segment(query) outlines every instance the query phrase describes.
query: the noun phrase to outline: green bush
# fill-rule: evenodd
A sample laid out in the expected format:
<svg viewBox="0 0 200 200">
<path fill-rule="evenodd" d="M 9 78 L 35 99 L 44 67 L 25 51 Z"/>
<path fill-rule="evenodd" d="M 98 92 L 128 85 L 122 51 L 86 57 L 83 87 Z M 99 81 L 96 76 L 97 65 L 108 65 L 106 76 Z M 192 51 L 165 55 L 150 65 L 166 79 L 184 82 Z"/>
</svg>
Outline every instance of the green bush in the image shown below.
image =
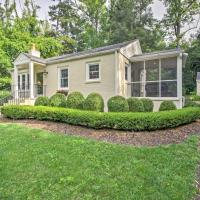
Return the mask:
<svg viewBox="0 0 200 200">
<path fill-rule="evenodd" d="M 2 107 L 1 111 L 4 117 L 15 119 L 32 119 L 53 121 L 66 123 L 68 124 L 79 125 L 97 129 L 105 129 L 103 128 L 131 131 L 150 131 L 160 129 L 173 128 L 182 125 L 190 123 L 200 118 L 200 108 L 194 107 L 186 108 L 178 110 L 149 113 L 133 113 L 129 112 L 125 113 L 106 113 L 86 111 L 54 107 L 32 106 L 6 106 Z"/>
<path fill-rule="evenodd" d="M 196 95 L 191 95 L 190 98 L 192 101 L 200 101 L 200 96 L 195 94 Z"/>
<path fill-rule="evenodd" d="M 1 77 L 0 80 L 0 90 L 5 90 L 10 89 L 11 85 L 11 78 L 7 77 Z"/>
<path fill-rule="evenodd" d="M 81 109 L 83 109 L 83 105 L 84 101 L 85 100 L 83 95 L 79 92 L 73 92 L 69 94 L 67 98 L 67 102 L 66 103 L 68 108 Z"/>
<path fill-rule="evenodd" d="M 173 101 L 172 101 L 166 100 L 168 101 L 163 101 L 160 106 L 159 111 L 163 111 L 176 110 L 177 109 L 176 106 Z"/>
<path fill-rule="evenodd" d="M 103 112 L 104 110 L 104 101 L 101 95 L 97 93 L 92 93 L 88 95 L 84 102 L 84 110 L 94 111 Z"/>
<path fill-rule="evenodd" d="M 124 97 L 120 96 L 113 96 L 115 97 L 111 97 L 108 101 L 107 105 L 108 107 L 108 111 L 111 112 L 128 112 L 129 110 L 129 106 L 127 101 Z"/>
<path fill-rule="evenodd" d="M 66 98 L 64 94 L 56 93 L 58 94 L 55 94 L 51 97 L 49 101 L 49 105 L 53 107 L 65 107 L 66 105 Z"/>
<path fill-rule="evenodd" d="M 146 99 L 144 98 L 140 100 L 142 101 L 144 108 L 144 112 L 152 112 L 154 107 L 154 104 L 152 100 L 150 99 Z"/>
<path fill-rule="evenodd" d="M 49 104 L 49 98 L 48 97 L 40 96 L 42 97 L 38 97 L 36 100 L 34 105 L 37 106 L 48 106 Z"/>
<path fill-rule="evenodd" d="M 129 107 L 129 111 L 132 112 L 144 112 L 144 106 L 141 100 L 140 100 L 136 98 L 131 97 L 127 99 L 127 100 Z"/>
<path fill-rule="evenodd" d="M 193 101 L 189 99 L 187 99 L 186 98 L 184 107 L 200 107 L 200 104 Z"/>
</svg>

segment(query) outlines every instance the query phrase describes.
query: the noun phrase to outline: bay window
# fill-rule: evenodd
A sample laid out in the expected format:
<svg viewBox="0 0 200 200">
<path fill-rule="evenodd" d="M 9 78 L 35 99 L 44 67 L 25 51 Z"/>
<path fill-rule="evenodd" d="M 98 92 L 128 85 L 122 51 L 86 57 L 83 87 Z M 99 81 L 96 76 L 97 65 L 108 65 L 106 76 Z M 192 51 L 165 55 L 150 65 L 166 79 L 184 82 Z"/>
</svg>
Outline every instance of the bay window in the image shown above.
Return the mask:
<svg viewBox="0 0 200 200">
<path fill-rule="evenodd" d="M 131 90 L 132 96 L 139 97 L 177 97 L 177 57 L 171 57 L 169 58 L 165 58 L 150 60 L 135 62 L 132 64 L 131 71 Z"/>
</svg>

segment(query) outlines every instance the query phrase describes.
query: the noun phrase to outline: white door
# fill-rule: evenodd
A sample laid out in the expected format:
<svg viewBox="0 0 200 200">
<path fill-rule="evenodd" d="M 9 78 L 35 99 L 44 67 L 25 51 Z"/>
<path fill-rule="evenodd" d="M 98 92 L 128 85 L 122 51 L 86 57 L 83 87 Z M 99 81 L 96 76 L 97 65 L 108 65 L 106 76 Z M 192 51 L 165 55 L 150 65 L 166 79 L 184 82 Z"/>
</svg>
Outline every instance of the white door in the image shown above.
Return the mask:
<svg viewBox="0 0 200 200">
<path fill-rule="evenodd" d="M 29 74 L 27 73 L 21 73 L 23 74 L 19 74 L 18 77 L 18 88 L 19 96 L 25 98 L 27 98 L 29 95 L 29 89 L 30 85 L 29 80 Z"/>
</svg>

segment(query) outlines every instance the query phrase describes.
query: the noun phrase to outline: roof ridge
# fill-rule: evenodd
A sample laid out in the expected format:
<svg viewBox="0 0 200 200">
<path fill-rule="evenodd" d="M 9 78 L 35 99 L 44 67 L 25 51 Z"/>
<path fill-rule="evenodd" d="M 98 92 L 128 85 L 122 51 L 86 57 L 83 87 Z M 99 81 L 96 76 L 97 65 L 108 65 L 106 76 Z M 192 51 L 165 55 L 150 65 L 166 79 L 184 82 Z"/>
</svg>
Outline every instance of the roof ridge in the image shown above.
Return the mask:
<svg viewBox="0 0 200 200">
<path fill-rule="evenodd" d="M 131 40 L 115 44 L 112 44 L 99 47 L 91 49 L 87 49 L 82 51 L 70 53 L 69 54 L 65 54 L 58 56 L 51 57 L 44 60 L 50 61 L 55 59 L 59 59 L 74 55 L 83 54 L 89 52 L 87 53 L 92 52 L 90 53 L 95 52 L 97 52 L 101 50 L 104 50 L 105 48 L 105 52 L 107 50 L 116 49 L 114 48 L 119 49 L 129 44 L 138 40 L 139 39 L 134 39 L 136 40 Z"/>
</svg>

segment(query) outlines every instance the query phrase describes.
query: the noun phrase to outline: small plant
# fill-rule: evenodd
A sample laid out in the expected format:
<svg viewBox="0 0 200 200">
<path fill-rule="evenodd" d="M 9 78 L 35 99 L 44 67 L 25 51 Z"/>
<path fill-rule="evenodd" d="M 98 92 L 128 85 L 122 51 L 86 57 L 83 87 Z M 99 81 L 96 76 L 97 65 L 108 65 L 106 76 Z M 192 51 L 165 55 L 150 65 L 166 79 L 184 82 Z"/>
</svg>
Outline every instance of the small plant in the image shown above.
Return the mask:
<svg viewBox="0 0 200 200">
<path fill-rule="evenodd" d="M 129 110 L 129 106 L 127 101 L 124 97 L 120 96 L 115 96 L 113 97 L 112 97 L 109 99 L 107 105 L 108 103 L 108 111 L 111 112 L 128 112 Z"/>
<path fill-rule="evenodd" d="M 69 94 L 67 98 L 67 102 L 66 103 L 68 108 L 79 109 L 83 109 L 84 100 L 85 100 L 83 95 L 79 92 L 73 92 Z"/>
<path fill-rule="evenodd" d="M 153 112 L 154 104 L 152 100 L 150 99 L 146 99 L 144 98 L 140 100 L 142 101 L 144 108 L 144 112 Z"/>
<path fill-rule="evenodd" d="M 48 106 L 49 104 L 49 98 L 48 97 L 40 96 L 42 97 L 38 97 L 36 100 L 34 105 L 37 106 Z"/>
<path fill-rule="evenodd" d="M 132 112 L 144 112 L 144 107 L 142 101 L 136 98 L 130 97 L 132 98 L 128 98 L 127 100 L 129 107 L 129 111 Z"/>
<path fill-rule="evenodd" d="M 56 93 L 58 94 L 53 95 L 50 99 L 49 105 L 53 107 L 66 107 L 66 98 L 64 94 Z"/>
<path fill-rule="evenodd" d="M 92 93 L 88 95 L 84 102 L 84 110 L 88 110 L 93 111 L 103 112 L 104 110 L 104 101 L 101 95 L 97 93 Z"/>
<path fill-rule="evenodd" d="M 163 111 L 176 110 L 177 109 L 176 106 L 173 101 L 163 101 L 160 106 L 159 111 Z"/>
</svg>

